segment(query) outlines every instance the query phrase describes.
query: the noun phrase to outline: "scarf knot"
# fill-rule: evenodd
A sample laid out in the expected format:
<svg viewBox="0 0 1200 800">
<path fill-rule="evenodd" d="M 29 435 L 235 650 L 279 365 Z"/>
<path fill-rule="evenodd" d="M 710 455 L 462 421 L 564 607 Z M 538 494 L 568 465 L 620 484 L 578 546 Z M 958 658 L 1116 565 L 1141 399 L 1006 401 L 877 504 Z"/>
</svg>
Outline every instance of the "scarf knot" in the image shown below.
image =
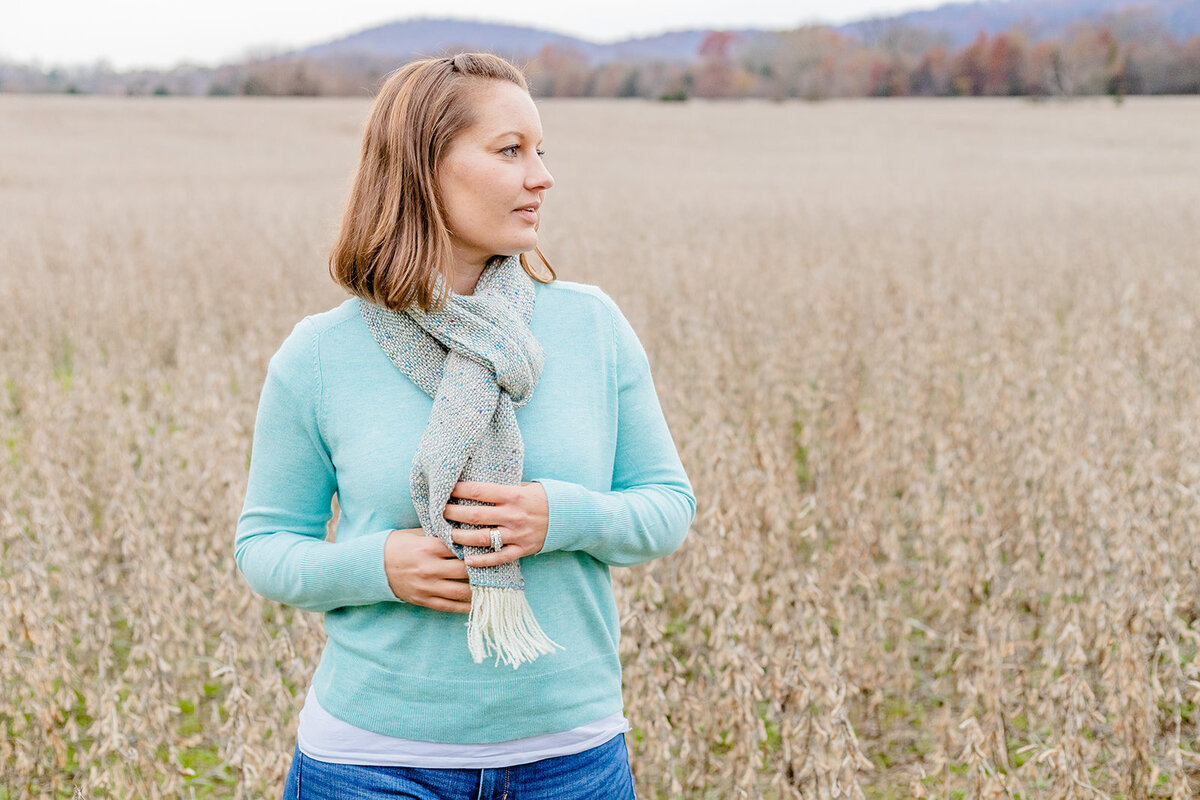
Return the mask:
<svg viewBox="0 0 1200 800">
<path fill-rule="evenodd" d="M 544 361 L 543 350 L 528 328 L 532 314 L 534 289 L 530 278 L 528 291 L 511 291 L 499 285 L 505 279 L 502 266 L 485 268 L 472 295 L 451 294 L 447 305 L 439 311 L 425 312 L 415 307 L 406 312 L 420 328 L 446 350 L 451 350 L 482 365 L 518 408 L 527 402 L 536 386 Z M 439 275 L 438 290 L 444 285 Z"/>
</svg>

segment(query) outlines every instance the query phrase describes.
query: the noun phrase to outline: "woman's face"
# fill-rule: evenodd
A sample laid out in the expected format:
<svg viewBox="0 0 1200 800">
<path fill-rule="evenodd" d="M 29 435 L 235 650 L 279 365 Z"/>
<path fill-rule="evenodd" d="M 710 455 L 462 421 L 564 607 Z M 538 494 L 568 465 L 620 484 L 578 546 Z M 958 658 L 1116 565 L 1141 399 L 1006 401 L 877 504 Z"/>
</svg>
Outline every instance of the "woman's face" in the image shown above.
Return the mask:
<svg viewBox="0 0 1200 800">
<path fill-rule="evenodd" d="M 487 79 L 474 96 L 476 123 L 463 131 L 451 142 L 438 169 L 438 183 L 457 264 L 481 268 L 493 255 L 511 255 L 532 250 L 537 244 L 536 226 L 544 194 L 554 183 L 538 152 L 543 139 L 539 114 L 529 94 L 516 85 L 506 81 Z"/>
</svg>

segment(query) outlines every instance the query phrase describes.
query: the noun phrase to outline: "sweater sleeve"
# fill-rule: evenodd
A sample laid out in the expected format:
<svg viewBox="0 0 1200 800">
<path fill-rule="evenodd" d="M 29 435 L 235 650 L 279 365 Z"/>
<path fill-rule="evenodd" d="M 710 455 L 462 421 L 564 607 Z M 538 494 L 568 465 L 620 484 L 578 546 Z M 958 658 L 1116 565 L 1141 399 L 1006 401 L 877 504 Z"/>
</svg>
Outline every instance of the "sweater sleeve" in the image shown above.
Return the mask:
<svg viewBox="0 0 1200 800">
<path fill-rule="evenodd" d="M 390 531 L 378 531 L 343 542 L 326 542 L 326 524 L 332 515 L 331 502 L 337 487 L 335 469 L 319 428 L 320 382 L 316 335 L 309 320 L 301 321 L 270 362 L 256 417 L 246 496 L 235 537 L 235 561 L 251 587 L 263 597 L 310 611 L 326 611 L 340 607 L 398 600 L 389 587 L 384 567 L 384 545 Z"/>
<path fill-rule="evenodd" d="M 602 562 L 616 566 L 630 566 L 669 554 L 681 545 L 695 514 L 696 500 L 672 440 L 653 384 L 647 356 L 632 327 L 614 303 L 608 299 L 615 343 L 617 374 L 617 435 L 611 491 L 595 491 L 575 483 L 553 479 L 537 478 L 548 496 L 549 517 L 547 535 L 542 551 L 567 550 L 585 551 Z"/>
</svg>

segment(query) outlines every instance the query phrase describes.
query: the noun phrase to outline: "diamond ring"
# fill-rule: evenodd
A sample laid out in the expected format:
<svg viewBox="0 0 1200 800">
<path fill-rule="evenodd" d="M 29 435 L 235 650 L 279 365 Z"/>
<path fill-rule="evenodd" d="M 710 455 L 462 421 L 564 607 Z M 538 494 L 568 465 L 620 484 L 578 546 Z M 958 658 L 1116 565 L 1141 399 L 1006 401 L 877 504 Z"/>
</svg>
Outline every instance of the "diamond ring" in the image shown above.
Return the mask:
<svg viewBox="0 0 1200 800">
<path fill-rule="evenodd" d="M 493 529 L 491 532 L 491 546 L 494 551 L 500 551 L 504 545 L 501 537 L 501 533 L 499 529 Z"/>
</svg>

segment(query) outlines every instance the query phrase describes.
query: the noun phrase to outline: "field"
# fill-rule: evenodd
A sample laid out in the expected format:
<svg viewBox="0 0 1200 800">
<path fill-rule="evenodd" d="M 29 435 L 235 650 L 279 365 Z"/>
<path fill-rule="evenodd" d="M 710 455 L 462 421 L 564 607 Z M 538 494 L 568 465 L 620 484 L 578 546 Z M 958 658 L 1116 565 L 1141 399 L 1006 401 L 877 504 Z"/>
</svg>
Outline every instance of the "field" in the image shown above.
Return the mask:
<svg viewBox="0 0 1200 800">
<path fill-rule="evenodd" d="M 1197 99 L 1135 98 L 1124 101 L 852 101 L 809 104 L 545 101 L 546 159 L 558 182 L 544 207 L 543 248 L 564 279 L 600 284 L 624 309 L 647 348 L 664 409 L 700 503 L 683 550 L 648 566 L 614 572 L 622 615 L 626 710 L 640 796 L 651 798 L 1186 798 L 1200 793 L 1200 119 Z M 320 618 L 254 597 L 231 558 L 257 400 L 267 360 L 300 317 L 341 301 L 325 270 L 368 104 L 358 100 L 0 98 L 0 798 L 277 797 L 294 743 L 295 719 L 322 640 Z"/>
</svg>

